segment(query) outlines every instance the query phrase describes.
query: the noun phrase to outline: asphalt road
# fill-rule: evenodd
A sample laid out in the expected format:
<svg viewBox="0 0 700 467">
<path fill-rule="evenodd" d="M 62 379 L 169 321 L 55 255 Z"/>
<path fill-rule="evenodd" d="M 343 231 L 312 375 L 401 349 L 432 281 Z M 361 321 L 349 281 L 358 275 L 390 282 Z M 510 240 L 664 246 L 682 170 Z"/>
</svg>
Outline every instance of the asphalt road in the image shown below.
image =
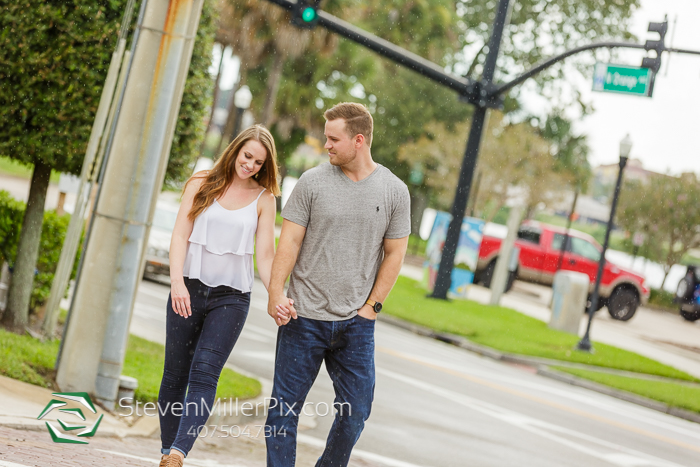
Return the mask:
<svg viewBox="0 0 700 467">
<path fill-rule="evenodd" d="M 400 330 L 380 321 L 377 325 L 377 384 L 372 414 L 353 455 L 368 464 L 402 467 L 423 466 L 625 466 L 700 466 L 700 425 L 535 375 L 531 369 L 504 364 L 473 355 L 463 350 Z M 266 294 L 261 283 L 257 281 L 247 324 L 228 362 L 266 382 L 272 379 L 276 326 L 265 312 Z M 151 282 L 141 282 L 130 332 L 158 341 L 164 341 L 165 302 L 170 288 Z M 323 443 L 332 422 L 332 415 L 303 419 L 299 442 L 315 445 Z M 316 412 L 323 414 L 325 405 L 333 402 L 332 384 L 323 369 L 309 396 Z"/>
</svg>

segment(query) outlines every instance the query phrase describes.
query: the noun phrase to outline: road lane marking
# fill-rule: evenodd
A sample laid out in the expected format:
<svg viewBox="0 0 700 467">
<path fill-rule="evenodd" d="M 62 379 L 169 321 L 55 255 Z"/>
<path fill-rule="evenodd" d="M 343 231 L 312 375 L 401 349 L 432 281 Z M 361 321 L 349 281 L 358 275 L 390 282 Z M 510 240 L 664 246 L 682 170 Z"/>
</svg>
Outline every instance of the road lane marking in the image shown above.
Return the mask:
<svg viewBox="0 0 700 467">
<path fill-rule="evenodd" d="M 354 448 L 352 451 L 352 457 L 356 457 L 362 459 L 381 463 L 389 467 L 421 467 L 421 466 L 370 452 Z M 326 444 L 326 441 L 304 434 L 297 434 L 297 440 L 300 442 L 314 447 L 325 448 Z"/>
<path fill-rule="evenodd" d="M 437 365 L 421 361 L 419 358 L 386 348 L 382 347 L 378 347 L 379 350 L 390 355 L 441 371 L 478 384 L 536 402 L 587 418 L 594 420 L 651 438 L 700 453 L 700 446 L 696 446 L 623 423 L 601 416 L 589 413 L 585 411 L 571 407 L 528 394 L 522 391 L 510 388 L 473 376 L 469 375 Z"/>
<path fill-rule="evenodd" d="M 654 456 L 572 430 L 538 419 L 486 402 L 410 377 L 388 370 L 378 368 L 377 372 L 435 395 L 438 395 L 450 401 L 472 409 L 486 415 L 563 445 L 580 452 L 621 467 L 639 466 L 662 467 L 683 467 L 678 464 L 658 458 Z M 582 443 L 591 444 L 598 447 L 597 450 Z M 578 442 L 568 438 L 577 438 Z"/>
<path fill-rule="evenodd" d="M 269 361 L 274 362 L 275 360 L 275 356 L 274 352 L 266 351 L 257 351 L 247 350 L 245 351 L 239 351 L 238 354 L 239 355 L 245 356 L 265 361 Z"/>
<path fill-rule="evenodd" d="M 241 338 L 250 340 L 263 343 L 270 343 L 271 339 L 267 337 L 261 336 L 257 334 L 254 332 L 245 332 L 245 329 L 241 334 L 240 336 Z"/>
<path fill-rule="evenodd" d="M 153 298 L 167 302 L 168 297 L 170 292 L 170 286 L 166 289 L 156 288 L 151 288 L 149 283 L 149 287 L 144 287 L 142 283 L 138 288 L 137 295 L 142 294 L 147 295 Z"/>
<path fill-rule="evenodd" d="M 561 389 L 551 386 L 507 376 L 495 374 L 486 370 L 474 369 L 466 370 L 461 366 L 422 356 L 411 356 L 417 360 L 450 369 L 466 375 L 479 376 L 509 384 L 544 392 L 598 408 L 639 421 L 693 438 L 700 439 L 700 433 L 692 430 L 697 428 L 697 424 L 681 419 L 673 420 L 687 426 L 679 426 L 664 421 L 651 418 L 647 409 L 643 409 L 636 405 L 630 404 L 629 410 L 621 410 L 618 404 L 608 402 L 609 398 L 597 393 L 591 393 L 592 397 L 574 391 Z M 653 415 L 661 415 L 663 412 L 652 412 Z"/>
<path fill-rule="evenodd" d="M 24 464 L 20 464 L 4 461 L 0 460 L 0 467 L 30 467 Z"/>
</svg>

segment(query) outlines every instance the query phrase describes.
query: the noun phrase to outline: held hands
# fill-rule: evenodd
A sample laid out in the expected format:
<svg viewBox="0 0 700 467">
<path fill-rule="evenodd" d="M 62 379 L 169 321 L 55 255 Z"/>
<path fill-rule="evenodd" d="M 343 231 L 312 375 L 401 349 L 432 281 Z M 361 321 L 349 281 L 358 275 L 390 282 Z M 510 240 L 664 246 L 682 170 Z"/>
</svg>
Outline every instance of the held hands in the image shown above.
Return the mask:
<svg viewBox="0 0 700 467">
<path fill-rule="evenodd" d="M 191 316 L 190 297 L 189 293 L 185 285 L 183 280 L 171 281 L 171 301 L 174 312 L 185 318 Z"/>
<path fill-rule="evenodd" d="M 282 326 L 288 324 L 291 319 L 297 319 L 297 313 L 293 305 L 294 301 L 282 294 L 274 295 L 270 295 L 268 305 L 268 313 L 275 321 L 278 326 Z"/>
</svg>

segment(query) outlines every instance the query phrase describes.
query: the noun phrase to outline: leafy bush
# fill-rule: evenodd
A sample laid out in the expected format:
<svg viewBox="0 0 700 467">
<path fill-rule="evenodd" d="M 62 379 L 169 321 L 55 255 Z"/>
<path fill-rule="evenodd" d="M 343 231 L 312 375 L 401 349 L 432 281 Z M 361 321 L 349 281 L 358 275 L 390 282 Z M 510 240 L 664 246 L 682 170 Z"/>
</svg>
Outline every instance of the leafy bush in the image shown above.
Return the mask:
<svg viewBox="0 0 700 467">
<path fill-rule="evenodd" d="M 652 288 L 650 292 L 649 304 L 656 307 L 676 311 L 678 307 L 678 305 L 674 303 L 674 294 L 670 292 L 664 290 L 654 289 Z"/>
<path fill-rule="evenodd" d="M 7 191 L 0 190 L 0 261 L 4 261 L 11 265 L 16 255 L 17 246 L 19 241 L 19 233 L 24 211 L 24 204 L 12 198 Z"/>
<path fill-rule="evenodd" d="M 48 299 L 54 275 L 60 256 L 61 250 L 70 219 L 70 214 L 57 215 L 55 211 L 47 211 L 44 215 L 39 252 L 30 304 L 30 309 L 34 310 L 44 304 Z M 12 269 L 15 261 L 25 207 L 25 203 L 15 200 L 5 191 L 0 191 L 0 259 L 7 262 Z M 71 277 L 74 277 L 77 269 L 78 257 L 76 257 Z"/>
</svg>

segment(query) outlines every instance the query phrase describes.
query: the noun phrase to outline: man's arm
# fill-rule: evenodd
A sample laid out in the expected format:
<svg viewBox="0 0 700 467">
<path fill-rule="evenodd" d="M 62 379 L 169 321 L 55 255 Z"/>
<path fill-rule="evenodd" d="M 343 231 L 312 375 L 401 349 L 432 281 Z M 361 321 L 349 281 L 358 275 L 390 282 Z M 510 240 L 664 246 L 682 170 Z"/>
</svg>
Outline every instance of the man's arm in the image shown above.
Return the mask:
<svg viewBox="0 0 700 467">
<path fill-rule="evenodd" d="M 296 261 L 306 232 L 306 228 L 285 219 L 283 224 L 279 242 L 272 266 L 270 281 L 268 290 L 269 296 L 268 309 L 268 313 L 275 321 L 280 326 L 288 323 L 291 318 L 296 319 L 297 315 L 293 305 L 293 301 L 287 298 L 284 294 L 284 284 L 291 273 Z"/>
<path fill-rule="evenodd" d="M 372 301 L 383 302 L 387 298 L 397 279 L 402 265 L 407 248 L 409 236 L 397 239 L 384 239 L 384 257 L 379 269 L 375 283 L 369 297 Z M 378 316 L 368 304 L 364 304 L 358 311 L 359 315 L 365 318 L 373 320 Z"/>
</svg>

